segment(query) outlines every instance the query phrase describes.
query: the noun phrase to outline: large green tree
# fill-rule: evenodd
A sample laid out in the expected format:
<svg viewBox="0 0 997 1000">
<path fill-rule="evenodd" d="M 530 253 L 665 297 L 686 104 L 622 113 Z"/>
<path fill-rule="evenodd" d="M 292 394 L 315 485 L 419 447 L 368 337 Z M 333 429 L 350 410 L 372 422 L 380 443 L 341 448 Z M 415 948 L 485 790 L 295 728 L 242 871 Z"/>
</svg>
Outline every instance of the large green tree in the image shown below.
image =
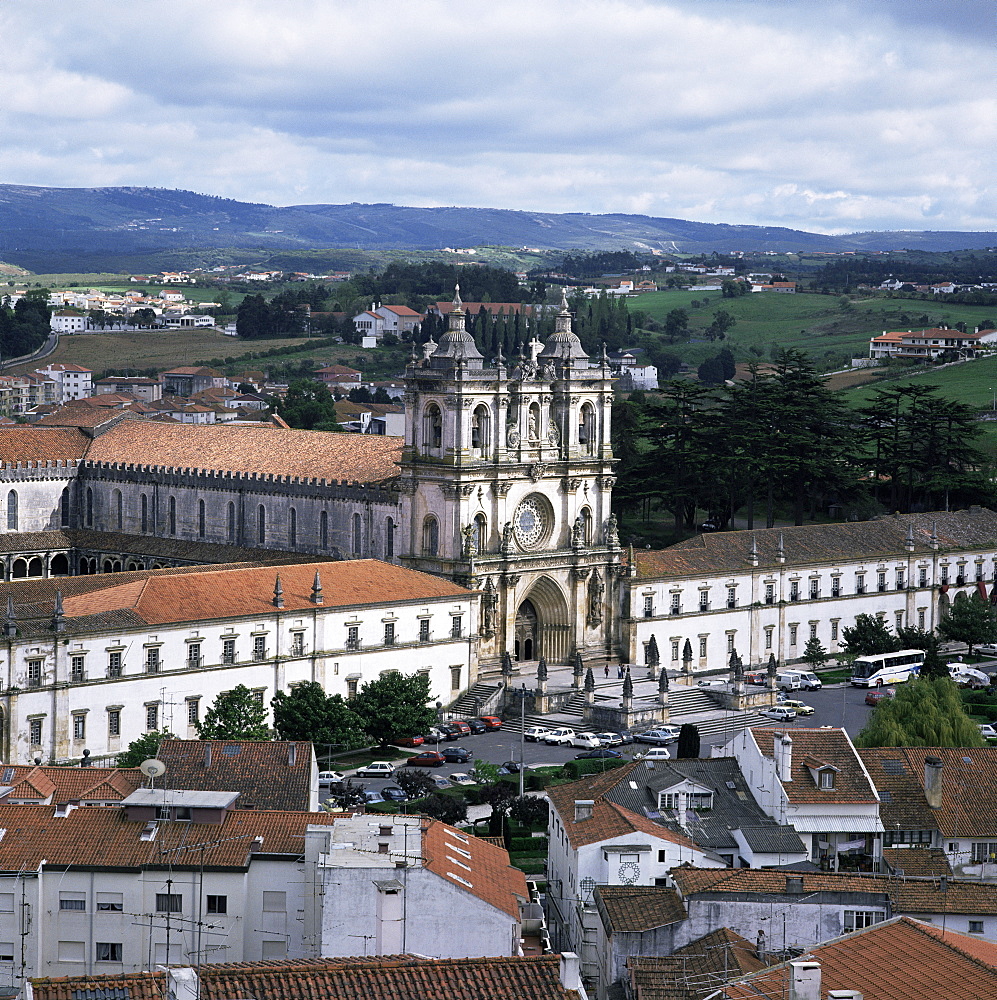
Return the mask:
<svg viewBox="0 0 997 1000">
<path fill-rule="evenodd" d="M 310 379 L 297 379 L 289 385 L 284 401 L 279 406 L 280 415 L 291 426 L 298 429 L 319 430 L 339 430 L 334 398 L 326 386 Z"/>
<path fill-rule="evenodd" d="M 997 642 L 997 610 L 975 591 L 970 598 L 960 594 L 938 624 L 938 632 L 943 639 L 967 643 L 971 655 L 974 645 Z"/>
<path fill-rule="evenodd" d="M 855 626 L 847 626 L 842 629 L 843 648 L 845 652 L 855 655 L 873 655 L 898 650 L 897 640 L 885 622 L 875 615 L 867 614 L 856 615 Z"/>
<path fill-rule="evenodd" d="M 335 746 L 347 750 L 357 749 L 367 744 L 367 739 L 360 720 L 348 702 L 340 694 L 328 695 L 319 683 L 308 681 L 296 685 L 288 692 L 277 692 L 272 699 L 274 727 L 279 738 L 285 740 L 308 740 L 321 748 Z"/>
<path fill-rule="evenodd" d="M 125 751 L 118 754 L 116 758 L 116 766 L 126 768 L 137 767 L 145 760 L 155 758 L 159 751 L 160 744 L 165 740 L 174 739 L 174 735 L 167 730 L 147 732 L 130 743 Z"/>
<path fill-rule="evenodd" d="M 386 745 L 395 736 L 408 736 L 423 733 L 437 722 L 435 710 L 427 706 L 431 699 L 428 675 L 418 673 L 407 675 L 392 671 L 363 685 L 350 706 L 357 716 L 365 733 L 378 745 Z"/>
<path fill-rule="evenodd" d="M 897 686 L 895 698 L 883 698 L 872 713 L 866 726 L 855 739 L 855 745 L 862 747 L 919 746 L 930 747 L 977 747 L 985 745 L 978 728 L 965 711 L 956 685 L 946 677 L 922 677 Z"/>
<path fill-rule="evenodd" d="M 204 740 L 232 740 L 263 741 L 271 739 L 272 734 L 267 722 L 267 709 L 250 689 L 240 684 L 231 690 L 220 694 L 205 714 L 204 720 L 197 725 L 198 736 Z"/>
</svg>

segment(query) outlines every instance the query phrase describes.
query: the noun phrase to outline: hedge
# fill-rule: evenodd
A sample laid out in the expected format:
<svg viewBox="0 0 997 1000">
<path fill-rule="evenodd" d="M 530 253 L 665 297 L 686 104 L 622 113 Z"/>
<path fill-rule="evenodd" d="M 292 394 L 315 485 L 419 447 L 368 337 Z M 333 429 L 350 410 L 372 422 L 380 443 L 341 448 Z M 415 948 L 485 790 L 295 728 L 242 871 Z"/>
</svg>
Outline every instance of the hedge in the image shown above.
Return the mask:
<svg viewBox="0 0 997 1000">
<path fill-rule="evenodd" d="M 624 759 L 616 758 L 603 758 L 599 759 L 575 760 L 567 762 L 564 766 L 565 773 L 571 778 L 575 778 L 598 773 L 622 766 L 628 762 Z"/>
<path fill-rule="evenodd" d="M 546 870 L 546 860 L 527 860 L 517 861 L 513 860 L 512 865 L 528 875 L 533 874 L 545 874 Z"/>
<path fill-rule="evenodd" d="M 520 836 L 515 836 L 510 838 L 509 849 L 511 853 L 532 853 L 540 851 L 546 852 L 548 848 L 548 840 L 546 836 L 537 838 Z"/>
</svg>

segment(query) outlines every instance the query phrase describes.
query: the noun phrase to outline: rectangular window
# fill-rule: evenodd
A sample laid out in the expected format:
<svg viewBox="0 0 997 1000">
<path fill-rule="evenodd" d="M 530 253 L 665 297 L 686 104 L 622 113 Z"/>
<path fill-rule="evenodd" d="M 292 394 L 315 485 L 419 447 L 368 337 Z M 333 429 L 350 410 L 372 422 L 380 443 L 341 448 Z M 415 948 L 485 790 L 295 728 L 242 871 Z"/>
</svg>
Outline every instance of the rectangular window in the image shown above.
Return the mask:
<svg viewBox="0 0 997 1000">
<path fill-rule="evenodd" d="M 860 573 L 856 575 L 856 594 L 864 594 L 865 590 L 865 579 L 864 574 Z"/>
<path fill-rule="evenodd" d="M 452 617 L 451 638 L 459 638 L 463 635 L 462 628 L 462 616 L 456 615 Z"/>
<path fill-rule="evenodd" d="M 187 644 L 187 664 L 188 668 L 198 668 L 201 664 L 201 642 L 192 643 Z"/>
<path fill-rule="evenodd" d="M 122 962 L 123 948 L 121 942 L 96 942 L 95 949 L 95 958 L 97 962 L 114 962 L 118 963 Z"/>
<path fill-rule="evenodd" d="M 949 584 L 949 570 L 948 566 L 941 566 L 941 584 Z"/>
<path fill-rule="evenodd" d="M 187 712 L 187 722 L 189 726 L 196 726 L 199 721 L 199 698 L 186 698 Z"/>
<path fill-rule="evenodd" d="M 735 633 L 731 632 L 727 634 L 727 652 L 730 653 L 734 652 L 735 644 Z"/>
<path fill-rule="evenodd" d="M 12 942 L 0 942 L 0 962 L 13 962 L 14 958 L 14 947 Z"/>
<path fill-rule="evenodd" d="M 984 920 L 969 919 L 968 924 L 968 933 L 981 934 L 984 932 Z"/>
<path fill-rule="evenodd" d="M 654 594 L 645 594 L 643 598 L 643 617 L 648 618 L 653 617 L 654 613 Z"/>
<path fill-rule="evenodd" d="M 60 911 L 86 911 L 86 899 L 84 894 L 72 892 L 60 892 L 59 905 Z"/>
<path fill-rule="evenodd" d="M 707 637 L 703 636 L 699 638 L 699 654 L 700 658 L 705 658 L 707 655 Z"/>
<path fill-rule="evenodd" d="M 736 588 L 727 588 L 727 607 L 731 609 L 737 607 Z"/>
<path fill-rule="evenodd" d="M 770 626 L 765 628 L 765 649 L 770 651 L 773 647 L 773 638 L 774 628 Z"/>
<path fill-rule="evenodd" d="M 178 913 L 182 912 L 182 895 L 171 893 L 156 893 L 156 911 L 162 913 Z"/>
<path fill-rule="evenodd" d="M 789 642 L 790 646 L 794 646 L 797 644 L 798 626 L 799 625 L 793 624 L 789 626 Z"/>
<path fill-rule="evenodd" d="M 680 656 L 680 640 L 671 640 L 671 661 L 678 661 Z"/>
<path fill-rule="evenodd" d="M 147 673 L 158 673 L 160 668 L 160 651 L 159 647 L 151 647 L 146 649 L 145 669 Z"/>
<path fill-rule="evenodd" d="M 0 913 L 7 912 L 13 912 L 14 906 L 14 897 L 13 893 L 0 893 Z"/>
<path fill-rule="evenodd" d="M 349 650 L 354 650 L 359 649 L 360 645 L 359 628 L 358 626 L 349 626 L 347 629 L 346 648 Z"/>
<path fill-rule="evenodd" d="M 922 844 L 930 846 L 932 842 L 932 831 L 928 830 L 886 830 L 884 833 L 884 846 L 892 846 L 900 844 L 908 845 L 913 844 Z"/>
<path fill-rule="evenodd" d="M 794 602 L 799 600 L 800 596 L 799 581 L 791 581 L 790 588 L 789 600 Z"/>
<path fill-rule="evenodd" d="M 984 579 L 984 574 L 982 561 L 975 564 L 975 578 L 976 582 L 982 582 Z"/>
<path fill-rule="evenodd" d="M 902 611 L 895 611 L 895 626 L 897 630 L 903 629 L 904 612 Z"/>
<path fill-rule="evenodd" d="M 811 601 L 819 598 L 819 579 L 811 579 L 809 583 L 809 592 Z"/>
<path fill-rule="evenodd" d="M 923 631 L 925 629 L 926 619 L 926 614 L 924 609 L 919 609 L 917 614 L 918 622 L 918 628 Z"/>
<path fill-rule="evenodd" d="M 354 678 L 348 678 L 346 682 L 347 686 L 347 699 L 351 699 L 357 696 L 358 683 L 358 679 Z"/>
<path fill-rule="evenodd" d="M 206 896 L 206 909 L 208 914 L 227 914 L 227 895 L 214 895 L 210 894 Z"/>
<path fill-rule="evenodd" d="M 838 641 L 839 620 L 832 620 L 830 624 L 831 626 L 831 641 Z"/>
<path fill-rule="evenodd" d="M 809 635 L 810 639 L 817 639 L 818 623 L 812 621 L 809 625 Z"/>
<path fill-rule="evenodd" d="M 108 709 L 108 737 L 119 737 L 121 734 L 121 712 L 117 709 Z"/>
<path fill-rule="evenodd" d="M 831 595 L 834 599 L 840 596 L 840 578 L 836 576 L 832 578 L 831 583 Z"/>
<path fill-rule="evenodd" d="M 86 955 L 86 946 L 84 941 L 59 941 L 57 948 L 58 959 L 60 962 L 73 963 L 84 963 Z"/>
<path fill-rule="evenodd" d="M 36 687 L 41 685 L 42 681 L 42 672 L 43 660 L 39 659 L 32 659 L 27 661 L 27 683 L 29 687 Z"/>
<path fill-rule="evenodd" d="M 905 589 L 905 571 L 899 568 L 896 572 L 896 589 L 901 590 Z"/>
<path fill-rule="evenodd" d="M 279 960 L 287 958 L 287 947 L 286 940 L 262 940 L 261 958 L 265 960 Z"/>
<path fill-rule="evenodd" d="M 926 567 L 919 567 L 919 587 L 923 588 L 927 587 L 927 583 L 928 575 Z"/>
<path fill-rule="evenodd" d="M 419 627 L 419 642 L 427 642 L 430 638 L 430 623 L 429 619 L 424 618 L 420 620 Z"/>
<path fill-rule="evenodd" d="M 704 590 L 699 592 L 699 609 L 701 613 L 709 610 L 709 592 Z"/>
<path fill-rule="evenodd" d="M 303 656 L 305 649 L 304 632 L 296 632 L 292 634 L 291 651 L 291 656 Z"/>
<path fill-rule="evenodd" d="M 70 660 L 70 676 L 72 682 L 82 682 L 86 680 L 85 665 L 86 660 L 84 656 L 80 655 L 73 655 Z"/>
<path fill-rule="evenodd" d="M 972 850 L 973 862 L 979 864 L 990 862 L 997 860 L 997 843 L 991 842 L 978 842 L 973 844 Z"/>
<path fill-rule="evenodd" d="M 266 636 L 259 635 L 253 637 L 253 659 L 256 661 L 266 660 Z"/>
<path fill-rule="evenodd" d="M 32 747 L 40 747 L 42 743 L 42 719 L 31 719 L 29 722 L 29 740 Z"/>
<path fill-rule="evenodd" d="M 462 668 L 458 665 L 450 667 L 451 677 L 451 687 L 452 691 L 459 691 L 461 687 L 461 678 Z"/>
<path fill-rule="evenodd" d="M 883 914 L 873 911 L 851 910 L 844 910 L 843 928 L 846 933 L 866 928 L 883 920 Z"/>
<path fill-rule="evenodd" d="M 384 637 L 383 641 L 385 646 L 390 646 L 395 644 L 396 638 L 394 622 L 384 623 Z"/>
<path fill-rule="evenodd" d="M 226 664 L 236 663 L 236 648 L 235 639 L 223 639 L 222 662 Z"/>
<path fill-rule="evenodd" d="M 97 892 L 96 897 L 96 908 L 98 912 L 123 912 L 123 895 L 120 893 L 108 892 Z"/>
<path fill-rule="evenodd" d="M 765 604 L 774 604 L 774 583 L 765 583 Z"/>
<path fill-rule="evenodd" d="M 73 714 L 73 736 L 74 740 L 86 740 L 86 715 L 82 713 Z"/>
<path fill-rule="evenodd" d="M 265 693 L 265 688 L 261 688 L 259 689 L 255 689 L 251 692 L 251 696 L 258 706 L 262 707 L 264 705 Z"/>
<path fill-rule="evenodd" d="M 108 667 L 107 674 L 109 678 L 114 678 L 122 676 L 122 651 L 115 650 L 108 653 Z"/>
<path fill-rule="evenodd" d="M 680 601 L 681 595 L 677 593 L 672 593 L 670 596 L 670 615 L 678 615 L 681 611 L 681 606 Z"/>
<path fill-rule="evenodd" d="M 834 789 L 834 772 L 830 770 L 827 770 L 819 772 L 819 787 L 822 789 Z"/>
<path fill-rule="evenodd" d="M 159 726 L 159 704 L 151 704 L 146 706 L 146 730 L 150 732 L 158 730 Z"/>
<path fill-rule="evenodd" d="M 286 912 L 286 892 L 282 891 L 263 891 L 263 912 Z"/>
</svg>

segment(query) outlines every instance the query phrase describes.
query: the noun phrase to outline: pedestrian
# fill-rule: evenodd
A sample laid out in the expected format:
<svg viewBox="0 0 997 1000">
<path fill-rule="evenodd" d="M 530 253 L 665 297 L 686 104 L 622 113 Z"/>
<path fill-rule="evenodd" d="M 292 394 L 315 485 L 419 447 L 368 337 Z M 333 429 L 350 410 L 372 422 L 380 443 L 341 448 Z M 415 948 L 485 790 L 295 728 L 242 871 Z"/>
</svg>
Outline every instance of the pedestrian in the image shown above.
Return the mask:
<svg viewBox="0 0 997 1000">
<path fill-rule="evenodd" d="M 604 669 L 605 677 L 608 678 L 610 673 L 609 669 L 608 664 L 605 664 Z"/>
<path fill-rule="evenodd" d="M 621 663 L 618 667 L 618 678 L 622 679 L 624 676 L 624 671 L 623 666 Z"/>
</svg>

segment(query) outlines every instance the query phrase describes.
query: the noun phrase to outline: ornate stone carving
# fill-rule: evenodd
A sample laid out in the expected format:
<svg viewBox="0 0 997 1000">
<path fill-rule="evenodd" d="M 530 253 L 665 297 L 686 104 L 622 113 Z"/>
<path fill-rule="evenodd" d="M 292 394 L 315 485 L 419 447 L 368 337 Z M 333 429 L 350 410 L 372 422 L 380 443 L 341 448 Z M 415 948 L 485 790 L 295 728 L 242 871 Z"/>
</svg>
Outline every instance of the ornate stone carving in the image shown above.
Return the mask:
<svg viewBox="0 0 997 1000">
<path fill-rule="evenodd" d="M 611 514 L 605 523 L 604 536 L 605 544 L 609 546 L 619 546 L 619 541 L 617 519 L 615 514 Z"/>
<path fill-rule="evenodd" d="M 455 499 L 458 497 L 460 489 L 457 485 L 449 484 L 439 484 L 439 488 L 444 497 L 448 499 Z"/>
<path fill-rule="evenodd" d="M 512 522 L 506 522 L 502 530 L 501 554 L 506 555 L 512 554 L 514 550 L 514 530 Z"/>
<path fill-rule="evenodd" d="M 489 638 L 494 635 L 498 601 L 498 596 L 491 577 L 487 577 L 481 599 L 482 631 L 483 635 Z"/>
<path fill-rule="evenodd" d="M 460 408 L 460 401 L 455 397 L 451 396 L 447 396 L 444 401 L 444 405 L 446 409 L 454 411 Z"/>
<path fill-rule="evenodd" d="M 562 480 L 562 489 L 567 493 L 574 493 L 580 487 L 583 482 L 581 478 L 566 478 Z"/>
<path fill-rule="evenodd" d="M 508 426 L 506 438 L 508 447 L 515 448 L 519 446 L 521 439 L 520 433 L 513 423 Z"/>
<path fill-rule="evenodd" d="M 511 588 L 517 585 L 521 578 L 520 574 L 506 574 L 502 581 L 506 587 Z"/>
<path fill-rule="evenodd" d="M 572 579 L 576 581 L 583 581 L 587 579 L 591 571 L 586 567 L 576 567 L 571 570 Z"/>
<path fill-rule="evenodd" d="M 534 463 L 528 468 L 528 473 L 532 481 L 535 482 L 539 481 L 544 475 L 548 467 L 546 463 Z"/>
<path fill-rule="evenodd" d="M 400 493 L 404 495 L 411 496 L 415 494 L 417 490 L 417 485 L 415 481 L 410 479 L 399 479 L 396 484 L 395 489 Z"/>
<path fill-rule="evenodd" d="M 539 440 L 539 431 L 537 415 L 535 410 L 531 408 L 528 418 L 528 437 L 530 441 L 535 441 Z"/>
<path fill-rule="evenodd" d="M 497 497 L 503 497 L 507 496 L 511 487 L 511 482 L 508 480 L 499 480 L 491 482 L 491 488 Z"/>
<path fill-rule="evenodd" d="M 600 489 L 606 491 L 610 490 L 615 486 L 616 478 L 615 476 L 601 476 L 598 481 Z"/>
<path fill-rule="evenodd" d="M 459 495 L 464 498 L 469 497 L 472 495 L 475 489 L 475 485 L 473 484 L 462 484 L 458 487 Z"/>
<path fill-rule="evenodd" d="M 594 627 L 602 622 L 603 614 L 602 600 L 605 588 L 598 570 L 594 570 L 588 584 L 588 613 L 587 620 L 590 627 Z"/>
<path fill-rule="evenodd" d="M 560 445 L 560 432 L 552 419 L 548 421 L 547 435 L 547 439 L 550 445 L 556 447 Z"/>
<path fill-rule="evenodd" d="M 543 366 L 542 373 L 543 379 L 547 381 L 554 381 L 557 377 L 557 371 L 555 365 L 549 361 Z"/>
<path fill-rule="evenodd" d="M 414 392 L 410 391 L 405 391 L 402 395 L 402 401 L 407 404 L 413 404 L 417 400 L 418 394 Z"/>
<path fill-rule="evenodd" d="M 477 532 L 475 524 L 469 523 L 462 529 L 463 541 L 463 554 L 466 559 L 478 554 L 477 537 Z"/>
</svg>

